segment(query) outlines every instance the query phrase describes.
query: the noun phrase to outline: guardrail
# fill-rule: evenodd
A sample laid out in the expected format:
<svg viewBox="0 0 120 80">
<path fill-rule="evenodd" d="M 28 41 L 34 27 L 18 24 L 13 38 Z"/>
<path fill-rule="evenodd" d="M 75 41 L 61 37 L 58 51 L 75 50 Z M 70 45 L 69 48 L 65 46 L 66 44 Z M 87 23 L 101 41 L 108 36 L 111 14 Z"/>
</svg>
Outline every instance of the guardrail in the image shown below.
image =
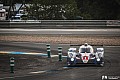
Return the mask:
<svg viewBox="0 0 120 80">
<path fill-rule="evenodd" d="M 60 29 L 58 28 L 66 29 L 64 28 L 68 29 L 71 28 L 75 29 L 73 28 L 79 28 L 77 29 L 82 28 L 111 28 L 109 27 L 117 28 L 115 27 L 119 28 L 120 26 L 120 21 L 118 20 L 12 20 L 8 21 L 0 21 L 0 28 L 36 28 L 45 29 L 43 28 L 48 29 L 46 28 L 51 29 L 57 29 L 55 28 Z"/>
</svg>

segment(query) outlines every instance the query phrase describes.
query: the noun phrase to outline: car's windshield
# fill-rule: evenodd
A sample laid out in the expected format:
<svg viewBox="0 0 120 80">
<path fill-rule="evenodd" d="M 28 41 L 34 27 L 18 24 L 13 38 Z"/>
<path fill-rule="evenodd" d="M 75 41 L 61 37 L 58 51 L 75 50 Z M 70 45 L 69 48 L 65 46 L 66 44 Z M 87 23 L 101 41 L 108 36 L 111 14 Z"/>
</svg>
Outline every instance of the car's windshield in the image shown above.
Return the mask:
<svg viewBox="0 0 120 80">
<path fill-rule="evenodd" d="M 97 52 L 103 52 L 103 50 L 97 50 Z"/>
<path fill-rule="evenodd" d="M 90 53 L 90 48 L 81 48 L 81 51 L 79 52 L 84 53 L 87 52 L 85 53 Z"/>
<path fill-rule="evenodd" d="M 69 52 L 75 52 L 75 50 L 69 50 Z"/>
</svg>

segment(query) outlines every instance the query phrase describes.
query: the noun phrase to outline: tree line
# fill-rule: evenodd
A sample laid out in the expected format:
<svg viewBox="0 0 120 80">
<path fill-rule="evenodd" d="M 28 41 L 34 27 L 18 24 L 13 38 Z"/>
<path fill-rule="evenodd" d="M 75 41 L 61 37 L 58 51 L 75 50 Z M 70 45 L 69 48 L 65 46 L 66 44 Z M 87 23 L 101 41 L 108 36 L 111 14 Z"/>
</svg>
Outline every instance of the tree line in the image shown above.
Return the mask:
<svg viewBox="0 0 120 80">
<path fill-rule="evenodd" d="M 28 16 L 36 19 L 44 19 L 42 20 L 46 19 L 53 20 L 59 19 L 57 20 L 70 19 L 68 20 L 73 19 L 94 19 L 92 20 L 97 19 L 108 20 L 117 19 L 117 21 L 120 17 L 120 0 L 31 0 L 31 2 L 30 7 L 27 8 L 28 14 Z"/>
</svg>

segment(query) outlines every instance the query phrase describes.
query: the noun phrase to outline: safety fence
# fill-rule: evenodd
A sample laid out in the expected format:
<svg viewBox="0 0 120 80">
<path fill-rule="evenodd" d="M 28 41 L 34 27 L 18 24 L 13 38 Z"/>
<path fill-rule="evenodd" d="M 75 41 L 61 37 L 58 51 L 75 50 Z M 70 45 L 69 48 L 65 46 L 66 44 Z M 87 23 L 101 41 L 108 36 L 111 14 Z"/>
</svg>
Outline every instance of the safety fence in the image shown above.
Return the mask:
<svg viewBox="0 0 120 80">
<path fill-rule="evenodd" d="M 4 21 L 0 21 L 0 28 L 32 28 L 47 29 L 73 29 L 88 28 L 119 28 L 120 26 L 120 20 L 8 20 Z"/>
</svg>

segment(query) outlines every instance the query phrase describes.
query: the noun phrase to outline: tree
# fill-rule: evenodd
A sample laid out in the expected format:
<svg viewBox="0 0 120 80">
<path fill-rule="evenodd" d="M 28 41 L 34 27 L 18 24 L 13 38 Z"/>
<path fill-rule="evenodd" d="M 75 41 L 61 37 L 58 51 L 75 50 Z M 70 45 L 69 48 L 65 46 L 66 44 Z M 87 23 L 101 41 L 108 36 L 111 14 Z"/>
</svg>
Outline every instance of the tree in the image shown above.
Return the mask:
<svg viewBox="0 0 120 80">
<path fill-rule="evenodd" d="M 74 19 L 75 17 L 75 16 L 79 15 L 79 10 L 77 9 L 77 5 L 75 1 L 76 0 L 33 0 L 32 4 L 31 5 L 28 9 L 28 13 L 30 13 L 27 15 L 35 17 L 38 19 L 63 19 L 67 18 L 70 19 Z"/>
<path fill-rule="evenodd" d="M 80 11 L 82 7 L 82 11 L 81 15 L 86 19 L 119 19 L 120 17 L 120 13 L 119 15 L 120 11 L 120 0 L 75 0 L 77 1 L 77 5 L 81 5 L 83 6 L 78 6 L 78 7 Z"/>
</svg>

